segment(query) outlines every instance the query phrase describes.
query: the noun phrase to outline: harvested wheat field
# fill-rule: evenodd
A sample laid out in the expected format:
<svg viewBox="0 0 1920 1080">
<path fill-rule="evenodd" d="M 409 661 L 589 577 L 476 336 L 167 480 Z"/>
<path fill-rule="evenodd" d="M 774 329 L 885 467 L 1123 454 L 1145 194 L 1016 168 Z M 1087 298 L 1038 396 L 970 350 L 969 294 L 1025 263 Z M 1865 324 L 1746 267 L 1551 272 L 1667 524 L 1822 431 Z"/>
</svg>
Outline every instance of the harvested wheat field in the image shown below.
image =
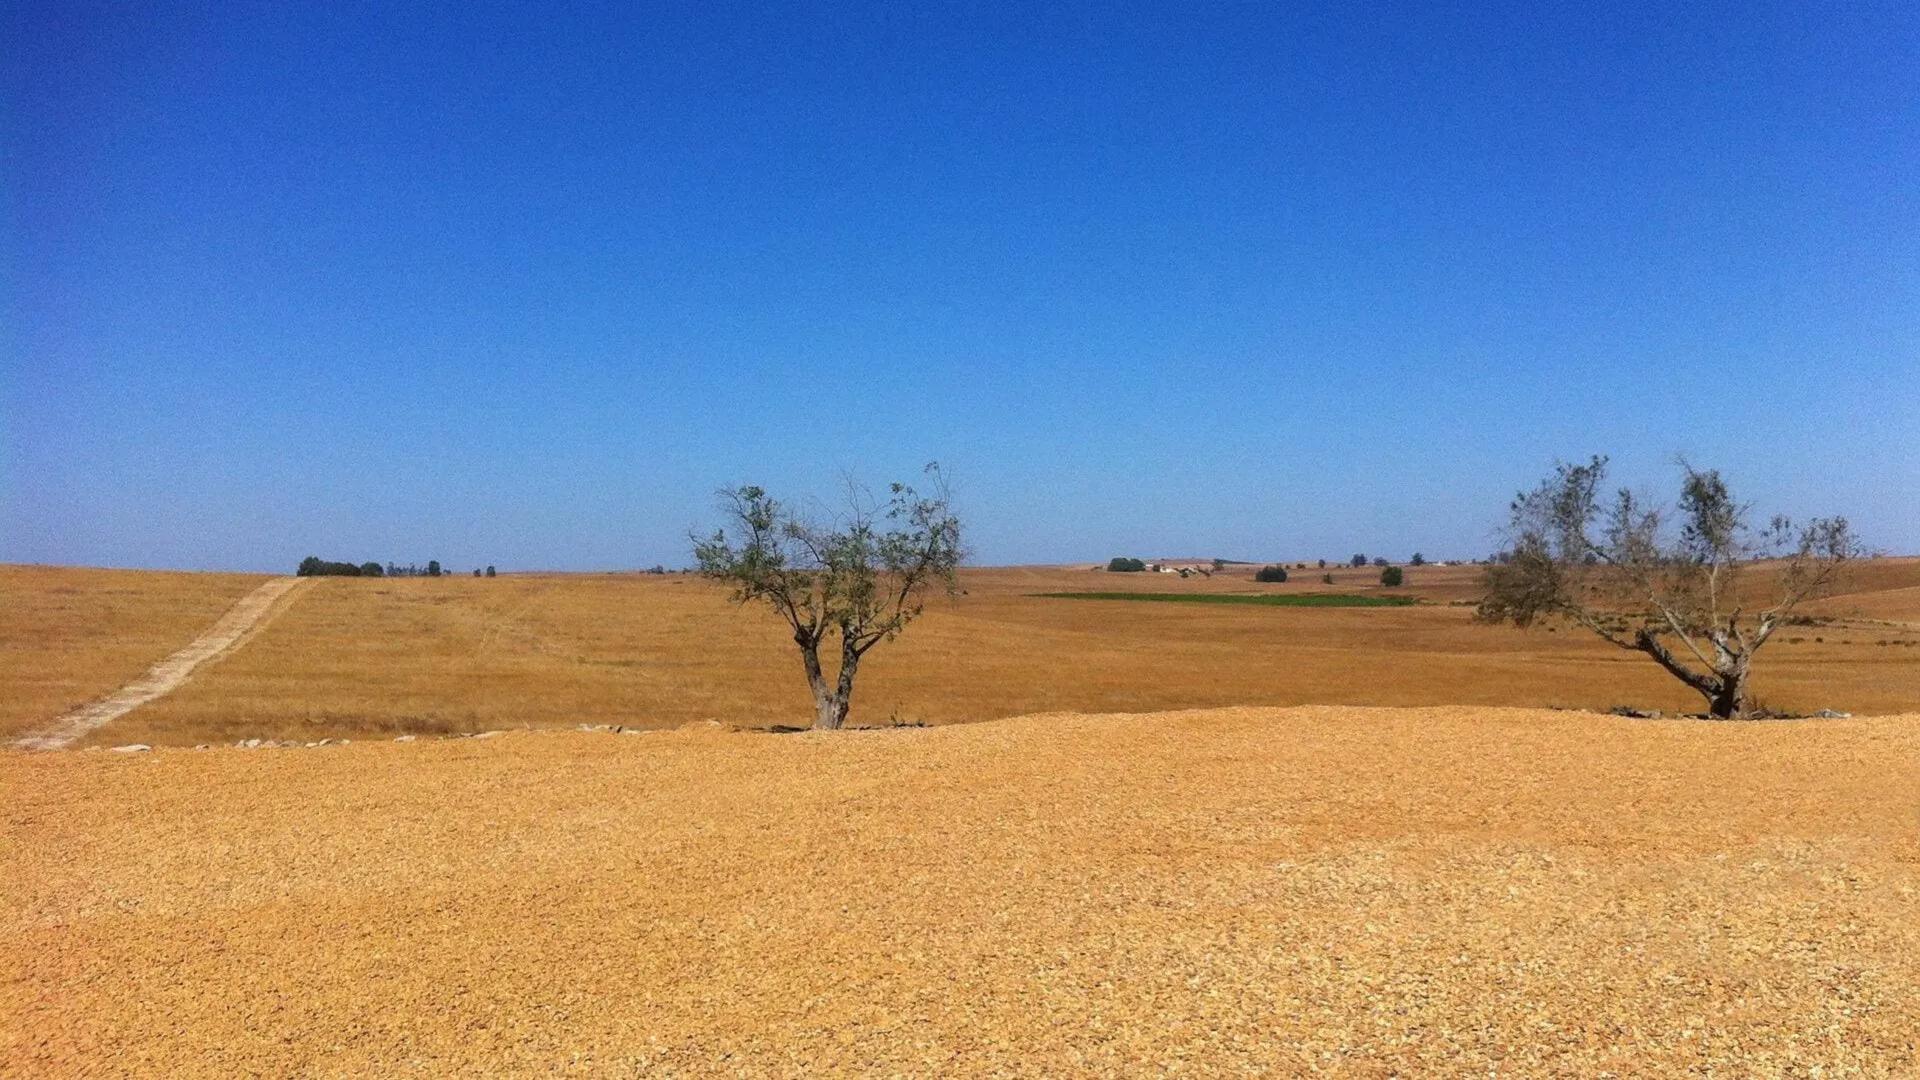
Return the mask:
<svg viewBox="0 0 1920 1080">
<path fill-rule="evenodd" d="M 1209 578 L 1092 572 L 1085 567 L 973 568 L 961 573 L 962 597 L 934 600 L 925 618 L 867 660 L 853 708 L 854 724 L 953 723 L 1052 711 L 1107 712 L 1238 705 L 1451 705 L 1698 710 L 1702 700 L 1648 662 L 1577 631 L 1522 631 L 1472 622 L 1479 569 L 1465 566 L 1411 568 L 1397 596 L 1421 601 L 1405 607 L 1289 607 L 1054 598 L 1058 592 L 1160 592 L 1191 596 L 1382 596 L 1377 570 L 1333 568 L 1330 587 L 1310 568 L 1285 585 L 1257 585 L 1248 566 Z M 300 740 L 607 723 L 656 728 L 709 719 L 740 727 L 809 723 L 812 709 L 790 634 L 767 610 L 731 606 L 719 586 L 681 575 L 515 575 L 491 579 L 317 579 L 241 649 L 197 671 L 181 688 L 91 733 L 91 745 L 228 743 L 253 738 Z M 1911 711 L 1920 700 L 1920 558 L 1863 562 L 1841 594 L 1820 602 L 1818 623 L 1784 629 L 1755 666 L 1757 694 L 1766 706 L 1808 712 L 1829 708 L 1861 714 Z M 0 690 L 41 677 L 35 668 L 0 667 Z M 155 661 L 205 627 L 181 627 L 176 641 L 148 647 Z"/>
<path fill-rule="evenodd" d="M 1920 1067 L 1920 716 L 1728 725 L 1518 710 L 1311 708 L 1100 716 L 1048 715 L 942 728 L 783 736 L 709 729 L 664 733 L 513 732 L 495 737 L 292 749 L 0 754 L 0 911 L 5 913 L 0 1072 L 184 1074 L 709 1073 L 1059 1073 L 1228 1072 L 1911 1075 Z"/>
<path fill-rule="evenodd" d="M 0 744 L 124 685 L 215 623 L 238 600 L 267 580 L 264 575 L 138 571 L 0 564 Z"/>
</svg>

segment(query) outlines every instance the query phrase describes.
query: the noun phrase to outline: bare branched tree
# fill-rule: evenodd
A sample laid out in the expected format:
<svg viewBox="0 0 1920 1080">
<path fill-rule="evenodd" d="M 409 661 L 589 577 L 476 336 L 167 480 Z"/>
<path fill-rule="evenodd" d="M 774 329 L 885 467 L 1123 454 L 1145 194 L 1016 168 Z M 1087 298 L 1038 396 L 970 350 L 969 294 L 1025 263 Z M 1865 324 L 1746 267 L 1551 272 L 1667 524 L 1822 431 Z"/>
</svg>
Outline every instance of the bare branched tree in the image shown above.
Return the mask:
<svg viewBox="0 0 1920 1080">
<path fill-rule="evenodd" d="M 1676 514 L 1648 505 L 1624 488 L 1604 507 L 1599 496 L 1607 461 L 1595 456 L 1587 465 L 1559 465 L 1554 474 L 1511 503 L 1511 558 L 1486 568 L 1480 619 L 1526 626 L 1550 619 L 1581 625 L 1617 647 L 1643 653 L 1705 698 L 1713 718 L 1744 718 L 1752 709 L 1749 681 L 1751 661 L 1800 602 L 1827 591 L 1842 566 L 1863 553 L 1845 518 L 1821 518 L 1798 527 L 1784 517 L 1775 517 L 1762 529 L 1750 526 L 1750 506 L 1735 502 L 1717 470 L 1697 470 L 1683 461 L 1684 480 Z M 1756 561 L 1782 560 L 1762 570 L 1774 578 L 1770 588 L 1742 590 L 1742 576 Z M 1750 609 L 1747 605 L 1763 591 L 1766 599 Z"/>
<path fill-rule="evenodd" d="M 933 491 L 926 495 L 903 483 L 892 484 L 887 498 L 877 502 L 856 489 L 849 490 L 849 510 L 828 524 L 799 516 L 755 486 L 720 493 L 728 525 L 706 538 L 695 537 L 694 556 L 703 575 L 730 584 L 736 603 L 766 602 L 787 621 L 799 649 L 816 708 L 815 729 L 840 729 L 846 720 L 861 659 L 878 643 L 895 638 L 923 611 L 926 597 L 936 589 L 955 592 L 955 572 L 963 557 L 959 520 L 954 516 L 944 477 L 936 464 L 925 469 Z M 837 636 L 840 652 L 838 676 L 830 683 L 820 659 L 821 648 Z"/>
</svg>

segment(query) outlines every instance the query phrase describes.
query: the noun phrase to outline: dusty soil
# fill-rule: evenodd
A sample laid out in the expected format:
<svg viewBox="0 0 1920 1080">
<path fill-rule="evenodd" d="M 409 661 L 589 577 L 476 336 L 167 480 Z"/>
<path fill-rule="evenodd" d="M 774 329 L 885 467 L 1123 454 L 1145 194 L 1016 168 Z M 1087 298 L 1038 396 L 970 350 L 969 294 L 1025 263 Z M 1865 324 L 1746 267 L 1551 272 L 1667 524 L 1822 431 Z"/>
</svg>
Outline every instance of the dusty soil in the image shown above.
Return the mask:
<svg viewBox="0 0 1920 1080">
<path fill-rule="evenodd" d="M 200 667 L 242 644 L 290 599 L 296 590 L 311 583 L 311 579 L 273 578 L 239 600 L 208 629 L 135 680 L 105 696 L 62 715 L 46 727 L 27 733 L 15 741 L 15 748 L 29 750 L 58 750 L 66 747 L 128 713 L 179 688 Z"/>
<path fill-rule="evenodd" d="M 289 1074 L 913 1072 L 919 1074 L 1237 1072 L 1812 1075 L 1914 1075 L 1920 1066 L 1920 716 L 1730 725 L 1521 710 L 1316 708 L 1095 717 L 1052 715 L 942 728 L 788 736 L 716 731 L 637 734 L 528 732 L 490 738 L 263 750 L 0 753 L 0 1074 Z"/>
</svg>

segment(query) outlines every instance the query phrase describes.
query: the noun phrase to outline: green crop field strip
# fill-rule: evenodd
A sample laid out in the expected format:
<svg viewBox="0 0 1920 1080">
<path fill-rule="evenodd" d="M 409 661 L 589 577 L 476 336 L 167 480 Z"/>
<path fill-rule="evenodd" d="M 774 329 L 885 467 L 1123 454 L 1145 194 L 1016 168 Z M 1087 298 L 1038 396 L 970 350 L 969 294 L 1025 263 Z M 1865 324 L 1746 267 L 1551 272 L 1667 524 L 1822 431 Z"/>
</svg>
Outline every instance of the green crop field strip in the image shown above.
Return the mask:
<svg viewBox="0 0 1920 1080">
<path fill-rule="evenodd" d="M 1277 594 L 1160 593 L 1134 592 L 1052 592 L 1031 594 L 1043 598 L 1212 604 L 1236 604 L 1289 607 L 1389 607 L 1408 606 L 1417 602 L 1413 597 L 1317 593 Z"/>
</svg>

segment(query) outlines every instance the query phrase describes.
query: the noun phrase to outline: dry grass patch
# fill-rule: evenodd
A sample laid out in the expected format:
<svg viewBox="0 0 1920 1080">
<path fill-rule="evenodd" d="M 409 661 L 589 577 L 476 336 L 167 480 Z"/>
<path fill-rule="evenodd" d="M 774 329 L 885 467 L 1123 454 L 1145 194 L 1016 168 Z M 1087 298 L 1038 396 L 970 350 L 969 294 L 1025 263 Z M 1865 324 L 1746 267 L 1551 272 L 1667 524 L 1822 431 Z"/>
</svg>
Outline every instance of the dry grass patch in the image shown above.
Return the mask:
<svg viewBox="0 0 1920 1080">
<path fill-rule="evenodd" d="M 665 727 L 708 718 L 739 726 L 807 723 L 812 714 L 797 654 L 777 618 L 728 605 L 721 590 L 695 579 L 641 575 L 516 575 L 494 579 L 323 579 L 242 649 L 173 694 L 98 732 L 95 742 L 198 743 L 254 737 L 312 740 L 324 737 L 606 723 Z M 1051 568 L 964 570 L 965 597 L 935 605 L 903 638 L 870 654 L 854 700 L 854 724 L 951 723 L 1046 711 L 1135 711 L 1244 704 L 1493 705 L 1605 708 L 1620 703 L 1677 711 L 1700 708 L 1699 700 L 1651 664 L 1584 635 L 1475 626 L 1469 607 L 1442 602 L 1401 608 L 1316 608 L 1053 600 L 1031 594 L 1094 589 L 1309 596 L 1320 591 L 1377 595 L 1359 583 L 1256 586 L 1247 577 L 1196 579 Z M 1793 631 L 1802 641 L 1775 644 L 1757 667 L 1760 699 L 1776 707 L 1882 712 L 1912 709 L 1920 699 L 1920 669 L 1912 650 L 1873 646 L 1890 633 L 1883 625 L 1859 633 L 1840 626 Z M 1443 597 L 1471 588 L 1474 567 L 1411 570 L 1400 596 Z M 1920 560 L 1901 560 L 1908 583 L 1920 578 Z"/>
<path fill-rule="evenodd" d="M 1577 633 L 1523 632 L 1471 624 L 1475 567 L 1412 568 L 1402 590 L 1380 590 L 1376 571 L 1337 571 L 1330 587 L 1308 571 L 1285 585 L 1255 585 L 1251 570 L 1207 579 L 1039 567 L 963 570 L 964 597 L 940 603 L 902 639 L 870 655 L 854 701 L 854 724 L 950 723 L 1046 711 L 1134 711 L 1243 704 L 1492 705 L 1698 709 L 1699 702 L 1650 664 Z M 240 650 L 201 670 L 179 691 L 117 720 L 91 737 L 94 744 L 182 744 L 605 723 L 666 727 L 709 718 L 740 726 L 806 723 L 812 708 L 787 632 L 767 613 L 732 608 L 713 586 L 673 575 L 516 575 L 494 579 L 318 579 Z M 261 577 L 0 567 L 0 706 L 11 734 L 33 727 L 132 678 L 206 628 Z M 1757 666 L 1761 701 L 1784 709 L 1838 708 L 1862 713 L 1910 710 L 1920 698 L 1920 559 L 1885 559 L 1862 564 L 1846 593 L 1819 605 L 1829 624 L 1788 627 Z M 1419 607 L 1366 609 L 1050 600 L 1032 594 L 1088 591 L 1308 597 L 1329 593 L 1420 597 Z"/>
<path fill-rule="evenodd" d="M 260 575 L 159 572 L 0 564 L 0 741 L 11 739 L 121 686 L 202 632 L 239 599 L 267 579 Z"/>
</svg>

